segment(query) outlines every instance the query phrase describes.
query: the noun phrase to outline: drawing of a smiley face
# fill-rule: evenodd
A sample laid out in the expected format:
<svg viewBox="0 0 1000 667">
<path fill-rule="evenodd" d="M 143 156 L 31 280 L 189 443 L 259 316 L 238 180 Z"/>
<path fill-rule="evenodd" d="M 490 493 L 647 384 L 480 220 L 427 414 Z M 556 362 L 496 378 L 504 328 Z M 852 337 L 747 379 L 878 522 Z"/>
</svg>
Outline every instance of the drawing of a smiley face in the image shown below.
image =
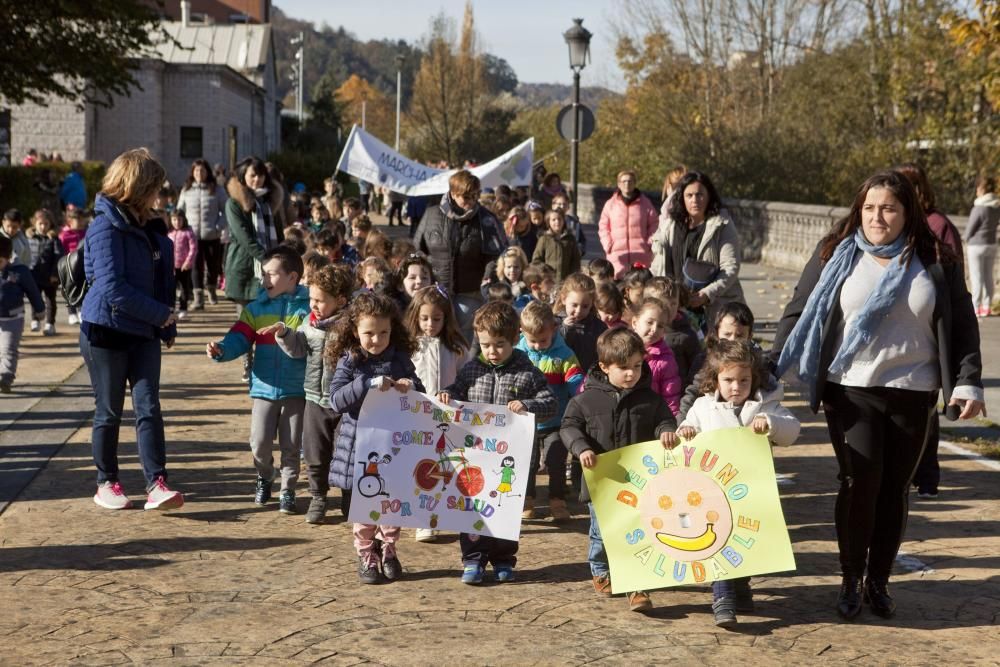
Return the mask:
<svg viewBox="0 0 1000 667">
<path fill-rule="evenodd" d="M 675 560 L 689 562 L 708 558 L 724 547 L 733 529 L 732 513 L 724 491 L 711 477 L 687 469 L 667 469 L 649 480 L 640 498 L 639 506 L 643 528 L 648 532 L 654 545 Z"/>
</svg>

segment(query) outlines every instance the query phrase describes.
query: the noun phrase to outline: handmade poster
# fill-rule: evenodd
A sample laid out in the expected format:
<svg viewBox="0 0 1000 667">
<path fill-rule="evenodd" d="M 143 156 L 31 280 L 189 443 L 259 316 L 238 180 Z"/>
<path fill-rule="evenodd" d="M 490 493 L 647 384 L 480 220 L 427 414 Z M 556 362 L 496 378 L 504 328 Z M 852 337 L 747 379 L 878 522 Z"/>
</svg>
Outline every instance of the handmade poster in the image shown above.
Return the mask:
<svg viewBox="0 0 1000 667">
<path fill-rule="evenodd" d="M 369 390 L 360 412 L 357 429 L 353 494 L 348 519 L 356 522 L 472 533 L 518 540 L 535 428 L 534 415 L 517 415 L 503 406 L 475 403 L 445 404 L 417 391 L 405 392 Z"/>
<path fill-rule="evenodd" d="M 668 451 L 657 440 L 599 454 L 595 468 L 583 469 L 610 564 L 612 589 L 615 593 L 703 583 L 795 569 L 794 558 L 777 491 L 770 445 L 765 435 L 756 435 L 746 427 L 704 432 Z"/>
</svg>

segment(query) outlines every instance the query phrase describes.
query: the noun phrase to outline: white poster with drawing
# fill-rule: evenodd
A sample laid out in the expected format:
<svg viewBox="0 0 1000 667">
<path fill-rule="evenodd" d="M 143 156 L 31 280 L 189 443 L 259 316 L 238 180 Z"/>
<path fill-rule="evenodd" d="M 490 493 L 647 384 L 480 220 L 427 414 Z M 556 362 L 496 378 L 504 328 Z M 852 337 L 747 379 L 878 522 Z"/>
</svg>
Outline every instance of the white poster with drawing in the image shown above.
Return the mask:
<svg viewBox="0 0 1000 667">
<path fill-rule="evenodd" d="M 404 394 L 393 391 L 369 391 L 361 410 L 357 430 L 353 495 L 348 520 L 355 522 L 432 529 L 488 535 L 513 540 L 518 540 L 535 426 L 533 415 L 517 415 L 503 406 L 475 403 L 444 404 L 415 390 Z"/>
</svg>

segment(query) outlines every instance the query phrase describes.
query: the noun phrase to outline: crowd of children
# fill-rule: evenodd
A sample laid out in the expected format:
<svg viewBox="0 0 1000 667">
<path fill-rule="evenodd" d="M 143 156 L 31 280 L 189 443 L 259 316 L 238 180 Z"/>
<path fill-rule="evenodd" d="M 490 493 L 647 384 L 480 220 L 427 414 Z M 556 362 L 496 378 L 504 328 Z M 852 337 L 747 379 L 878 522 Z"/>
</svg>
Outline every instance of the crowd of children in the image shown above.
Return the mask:
<svg viewBox="0 0 1000 667">
<path fill-rule="evenodd" d="M 522 209 L 510 209 L 511 246 L 485 270 L 481 287 L 485 304 L 474 314 L 474 341 L 461 334 L 450 294 L 436 282 L 431 264 L 404 239 L 392 242 L 370 224 L 356 199 L 343 201 L 344 220 L 329 219 L 314 209 L 317 225 L 306 224 L 264 259 L 261 297 L 247 306 L 224 339 L 207 345 L 208 355 L 218 361 L 230 360 L 256 346 L 251 378 L 251 449 L 257 473 L 254 502 L 265 505 L 280 470 L 280 512 L 297 513 L 295 490 L 301 450 L 305 456 L 310 500 L 305 519 L 311 524 L 325 521 L 330 486 L 340 488 L 342 513 L 347 517 L 357 467 L 355 442 L 357 417 L 368 390 L 424 391 L 442 401 L 504 402 L 513 412 L 535 414 L 536 427 L 522 517 L 528 521 L 539 517 L 537 474 L 548 472 L 547 510 L 554 521 L 570 520 L 569 491 L 572 485 L 585 502 L 590 498 L 578 468 L 593 466 L 598 453 L 657 438 L 668 448 L 703 431 L 740 425 L 768 435 L 775 444 L 789 444 L 798 434 L 798 422 L 780 403 L 781 385 L 765 371 L 760 352 L 750 338 L 754 318 L 744 304 L 727 304 L 709 332 L 686 308 L 686 287 L 669 277 L 654 277 L 646 267 L 635 266 L 616 284 L 608 261 L 595 258 L 581 271 L 582 250 L 562 211 L 527 203 L 525 219 L 532 229 L 520 229 Z M 365 583 L 396 580 L 405 574 L 399 558 L 400 530 L 394 526 L 354 523 L 359 579 Z M 514 580 L 518 542 L 463 533 L 460 537 L 463 583 L 479 584 L 491 565 L 497 583 Z M 715 620 L 722 626 L 736 623 L 735 613 L 753 608 L 748 580 L 713 585 Z M 589 558 L 596 593 L 610 595 L 610 572 L 592 505 Z M 640 612 L 653 606 L 647 592 L 629 593 L 629 608 Z M 421 528 L 416 536 L 419 541 L 435 541 L 436 531 Z M 281 464 L 274 466 L 271 450 L 277 433 Z"/>
<path fill-rule="evenodd" d="M 656 438 L 670 448 L 702 431 L 740 425 L 768 435 L 775 444 L 789 444 L 798 436 L 798 422 L 781 404 L 781 384 L 765 371 L 760 352 L 751 339 L 753 315 L 743 303 L 726 304 L 709 328 L 686 308 L 686 286 L 636 265 L 615 283 L 611 264 L 603 258 L 585 263 L 580 223 L 565 212 L 565 195 L 553 195 L 549 209 L 509 188 L 486 193 L 486 202 L 504 220 L 510 246 L 485 269 L 481 289 L 485 301 L 473 317 L 474 340 L 466 340 L 459 328 L 450 294 L 436 282 L 432 266 L 406 238 L 393 240 L 372 227 L 359 199 L 341 199 L 331 181 L 323 194 L 298 207 L 285 232 L 285 242 L 265 254 L 260 269 L 262 289 L 222 339 L 206 344 L 206 355 L 220 363 L 253 353 L 249 377 L 252 457 L 257 474 L 252 500 L 263 507 L 271 500 L 274 482 L 280 478 L 279 512 L 297 514 L 296 489 L 303 455 L 310 498 L 305 520 L 314 524 L 325 521 L 330 486 L 340 488 L 342 513 L 347 517 L 357 465 L 355 440 L 357 417 L 368 390 L 423 391 L 441 400 L 504 403 L 512 412 L 534 414 L 536 425 L 522 518 L 539 519 L 537 475 L 548 472 L 548 511 L 555 522 L 570 519 L 569 492 L 572 486 L 590 509 L 589 559 L 595 592 L 610 596 L 610 573 L 599 527 L 579 466 L 592 468 L 599 453 Z M 31 233 L 24 235 L 17 211 L 5 213 L 0 241 L 0 387 L 9 390 L 18 357 L 8 341 L 27 295 L 46 333 L 54 332 L 56 260 L 80 243 L 86 228 L 79 211 L 70 210 L 61 233 L 47 211 L 34 215 Z M 396 580 L 405 574 L 398 555 L 400 528 L 357 522 L 353 527 L 359 578 L 364 584 Z M 464 533 L 460 538 L 463 583 L 479 584 L 490 565 L 497 583 L 514 580 L 518 542 Z M 169 218 L 179 296 L 179 319 L 186 314 L 198 245 L 182 211 L 173 210 Z M 713 585 L 715 621 L 722 626 L 736 623 L 736 612 L 753 609 L 748 580 L 732 580 Z M 637 591 L 628 594 L 629 608 L 640 612 L 653 606 L 648 593 Z M 435 541 L 436 531 L 417 530 L 418 541 Z M 275 438 L 280 452 L 278 466 L 272 457 Z"/>
</svg>

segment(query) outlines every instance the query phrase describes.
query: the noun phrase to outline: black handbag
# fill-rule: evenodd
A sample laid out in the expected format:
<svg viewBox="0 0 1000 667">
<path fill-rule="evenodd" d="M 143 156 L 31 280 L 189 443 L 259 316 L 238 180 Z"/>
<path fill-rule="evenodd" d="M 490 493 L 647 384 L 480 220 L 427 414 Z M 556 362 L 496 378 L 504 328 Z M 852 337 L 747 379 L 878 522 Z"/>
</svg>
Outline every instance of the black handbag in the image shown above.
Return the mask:
<svg viewBox="0 0 1000 667">
<path fill-rule="evenodd" d="M 711 263 L 689 258 L 686 258 L 682 268 L 682 273 L 685 285 L 692 291 L 697 291 L 702 289 L 715 281 L 720 271 L 719 267 Z"/>
</svg>

